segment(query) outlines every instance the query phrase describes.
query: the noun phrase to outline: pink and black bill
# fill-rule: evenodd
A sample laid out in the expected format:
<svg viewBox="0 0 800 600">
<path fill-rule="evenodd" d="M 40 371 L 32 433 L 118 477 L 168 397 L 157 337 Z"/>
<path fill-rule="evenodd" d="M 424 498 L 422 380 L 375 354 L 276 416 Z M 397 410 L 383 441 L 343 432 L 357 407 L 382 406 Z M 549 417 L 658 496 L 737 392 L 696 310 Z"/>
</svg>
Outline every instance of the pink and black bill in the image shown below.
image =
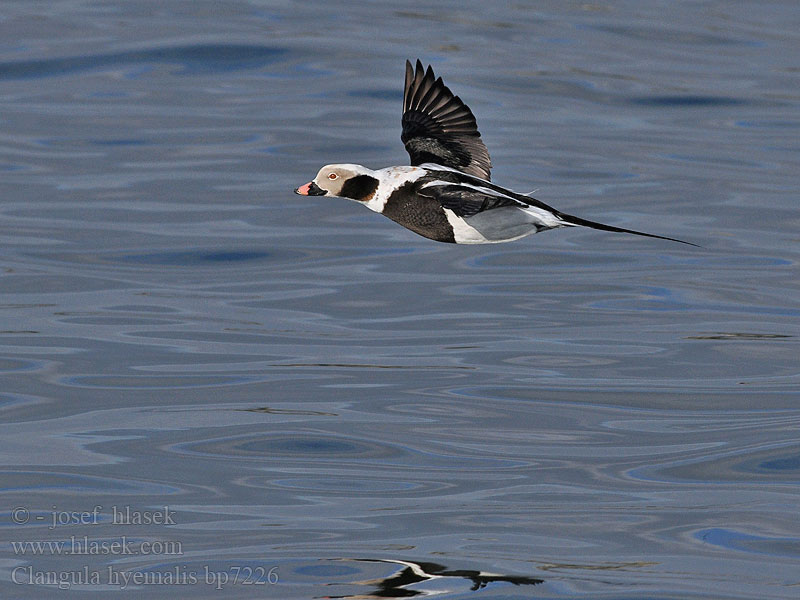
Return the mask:
<svg viewBox="0 0 800 600">
<path fill-rule="evenodd" d="M 319 196 L 326 195 L 327 191 L 324 190 L 317 186 L 315 182 L 311 181 L 295 189 L 294 192 L 297 194 L 307 196 Z"/>
</svg>

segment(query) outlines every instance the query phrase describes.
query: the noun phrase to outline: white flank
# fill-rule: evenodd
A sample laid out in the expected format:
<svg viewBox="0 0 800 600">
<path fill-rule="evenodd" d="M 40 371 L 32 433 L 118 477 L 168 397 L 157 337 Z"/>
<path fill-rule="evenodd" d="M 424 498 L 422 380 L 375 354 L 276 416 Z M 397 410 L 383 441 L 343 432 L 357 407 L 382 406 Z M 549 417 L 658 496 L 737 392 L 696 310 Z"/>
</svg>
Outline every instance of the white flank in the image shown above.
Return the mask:
<svg viewBox="0 0 800 600">
<path fill-rule="evenodd" d="M 476 229 L 468 224 L 465 220 L 457 215 L 450 209 L 444 208 L 444 212 L 453 230 L 454 238 L 456 243 L 465 244 L 481 244 L 491 242 Z"/>
<path fill-rule="evenodd" d="M 379 186 L 372 198 L 364 204 L 369 208 L 378 213 L 382 212 L 390 195 L 405 183 L 417 180 L 425 174 L 425 170 L 419 167 L 407 166 L 395 166 L 377 170 L 372 173 L 379 181 Z"/>
</svg>

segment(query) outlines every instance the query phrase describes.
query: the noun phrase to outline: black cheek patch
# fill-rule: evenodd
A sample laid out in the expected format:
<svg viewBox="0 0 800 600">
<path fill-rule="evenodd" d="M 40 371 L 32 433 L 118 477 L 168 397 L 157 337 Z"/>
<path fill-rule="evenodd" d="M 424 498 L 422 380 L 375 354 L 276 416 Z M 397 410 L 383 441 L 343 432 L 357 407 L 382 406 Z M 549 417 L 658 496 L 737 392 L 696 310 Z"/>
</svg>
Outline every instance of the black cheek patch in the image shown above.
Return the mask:
<svg viewBox="0 0 800 600">
<path fill-rule="evenodd" d="M 379 185 L 379 181 L 375 178 L 368 175 L 358 175 L 347 180 L 344 184 L 339 195 L 343 197 L 355 200 L 366 201 L 372 198 Z"/>
</svg>

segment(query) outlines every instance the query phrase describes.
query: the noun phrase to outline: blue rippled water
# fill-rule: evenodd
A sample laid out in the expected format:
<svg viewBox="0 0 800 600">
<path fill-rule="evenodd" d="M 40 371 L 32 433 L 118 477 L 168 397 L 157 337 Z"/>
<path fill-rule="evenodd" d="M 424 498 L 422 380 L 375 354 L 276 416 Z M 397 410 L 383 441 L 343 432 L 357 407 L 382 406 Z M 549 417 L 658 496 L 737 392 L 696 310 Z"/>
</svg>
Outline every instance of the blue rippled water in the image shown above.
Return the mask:
<svg viewBox="0 0 800 600">
<path fill-rule="evenodd" d="M 180 2 L 56 0 L 48 3 L 6 2 L 0 10 L 0 376 L 0 595 L 4 598 L 177 598 L 373 598 L 433 595 L 443 598 L 654 598 L 790 599 L 800 590 L 800 311 L 798 225 L 800 100 L 797 59 L 800 13 L 793 2 L 621 3 L 373 3 Z M 585 218 L 693 241 L 702 248 L 588 230 L 557 230 L 501 246 L 457 247 L 432 243 L 346 201 L 292 195 L 325 162 L 357 162 L 375 168 L 407 161 L 398 134 L 404 60 L 420 56 L 472 107 L 494 162 L 494 180 Z"/>
</svg>

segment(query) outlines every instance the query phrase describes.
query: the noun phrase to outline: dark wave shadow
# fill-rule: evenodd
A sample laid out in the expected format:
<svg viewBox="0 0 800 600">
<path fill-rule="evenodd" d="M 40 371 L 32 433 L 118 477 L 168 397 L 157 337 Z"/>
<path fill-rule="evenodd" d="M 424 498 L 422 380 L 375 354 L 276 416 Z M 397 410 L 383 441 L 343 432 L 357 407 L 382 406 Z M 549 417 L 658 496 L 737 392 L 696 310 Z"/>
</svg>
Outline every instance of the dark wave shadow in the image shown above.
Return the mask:
<svg viewBox="0 0 800 600">
<path fill-rule="evenodd" d="M 374 586 L 372 590 L 364 594 L 333 596 L 326 596 L 330 598 L 364 600 L 387 598 L 408 598 L 416 596 L 427 596 L 434 592 L 424 590 L 425 582 L 448 578 L 453 580 L 464 579 L 471 583 L 470 591 L 475 591 L 485 588 L 489 583 L 506 582 L 517 586 L 524 585 L 537 585 L 543 583 L 543 579 L 524 576 L 503 575 L 472 570 L 449 570 L 446 566 L 435 563 L 384 559 L 365 559 L 341 559 L 363 562 L 394 564 L 398 565 L 398 570 L 386 578 L 355 582 L 359 584 Z M 409 585 L 420 584 L 414 589 L 409 589 Z"/>
<path fill-rule="evenodd" d="M 237 44 L 199 44 L 157 48 L 95 55 L 8 62 L 0 63 L 0 79 L 16 80 L 21 79 L 32 79 L 64 75 L 124 64 L 159 63 L 179 64 L 182 68 L 179 74 L 207 74 L 259 68 L 275 62 L 289 51 L 282 48 L 255 45 Z"/>
</svg>

